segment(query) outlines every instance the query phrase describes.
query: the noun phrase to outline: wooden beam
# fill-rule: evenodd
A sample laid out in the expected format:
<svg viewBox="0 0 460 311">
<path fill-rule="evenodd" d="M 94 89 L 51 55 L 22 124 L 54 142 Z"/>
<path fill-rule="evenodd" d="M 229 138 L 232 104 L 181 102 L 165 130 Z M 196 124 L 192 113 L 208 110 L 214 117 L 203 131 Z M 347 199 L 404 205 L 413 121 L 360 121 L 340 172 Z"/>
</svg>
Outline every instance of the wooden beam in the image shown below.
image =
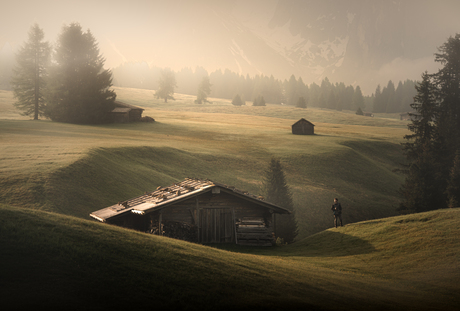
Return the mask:
<svg viewBox="0 0 460 311">
<path fill-rule="evenodd" d="M 232 215 L 233 223 L 235 238 L 235 244 L 238 244 L 237 231 L 236 225 L 235 210 L 236 209 L 232 208 Z"/>
<path fill-rule="evenodd" d="M 163 235 L 162 228 L 162 213 L 160 210 L 159 217 L 159 222 L 158 226 L 159 230 L 159 235 L 163 236 L 161 235 Z"/>
<path fill-rule="evenodd" d="M 199 206 L 198 196 L 195 197 L 196 209 L 196 217 L 197 235 L 197 242 L 200 243 L 201 241 L 200 236 L 201 230 L 201 225 L 200 218 L 201 220 Z"/>
</svg>

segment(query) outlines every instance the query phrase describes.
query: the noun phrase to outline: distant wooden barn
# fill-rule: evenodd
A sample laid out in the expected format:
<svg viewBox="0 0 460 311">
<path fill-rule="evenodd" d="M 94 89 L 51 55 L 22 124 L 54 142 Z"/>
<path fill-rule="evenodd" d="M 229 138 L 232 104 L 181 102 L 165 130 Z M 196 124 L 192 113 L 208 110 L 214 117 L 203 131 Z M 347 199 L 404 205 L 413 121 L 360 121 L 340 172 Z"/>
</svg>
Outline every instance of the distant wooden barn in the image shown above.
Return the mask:
<svg viewBox="0 0 460 311">
<path fill-rule="evenodd" d="M 409 113 L 407 112 L 403 113 L 401 113 L 400 116 L 400 120 L 411 120 L 411 117 Z"/>
<path fill-rule="evenodd" d="M 141 121 L 142 115 L 144 109 L 142 108 L 127 104 L 119 101 L 115 101 L 115 107 L 111 112 L 112 122 L 117 123 L 125 123 L 132 122 Z"/>
<path fill-rule="evenodd" d="M 268 246 L 274 244 L 275 214 L 291 214 L 288 210 L 268 202 L 259 197 L 226 185 L 207 180 L 187 178 L 183 181 L 170 186 L 161 188 L 143 195 L 105 208 L 91 213 L 90 216 L 100 221 L 149 233 L 200 243 L 233 243 L 238 244 Z"/>
<path fill-rule="evenodd" d="M 314 124 L 308 121 L 303 118 L 301 118 L 301 119 L 292 125 L 292 134 L 303 135 L 313 135 L 314 133 Z"/>
</svg>

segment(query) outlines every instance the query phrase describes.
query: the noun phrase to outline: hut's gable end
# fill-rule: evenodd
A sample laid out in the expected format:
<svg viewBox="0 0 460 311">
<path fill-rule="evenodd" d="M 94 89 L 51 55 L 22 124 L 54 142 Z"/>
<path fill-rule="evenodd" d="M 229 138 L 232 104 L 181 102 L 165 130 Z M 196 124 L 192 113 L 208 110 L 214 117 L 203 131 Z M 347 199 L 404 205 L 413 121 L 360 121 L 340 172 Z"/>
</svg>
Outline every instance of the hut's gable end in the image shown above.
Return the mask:
<svg viewBox="0 0 460 311">
<path fill-rule="evenodd" d="M 292 125 L 292 133 L 298 135 L 313 135 L 314 133 L 314 124 L 302 118 L 303 119 L 301 119 Z"/>
</svg>

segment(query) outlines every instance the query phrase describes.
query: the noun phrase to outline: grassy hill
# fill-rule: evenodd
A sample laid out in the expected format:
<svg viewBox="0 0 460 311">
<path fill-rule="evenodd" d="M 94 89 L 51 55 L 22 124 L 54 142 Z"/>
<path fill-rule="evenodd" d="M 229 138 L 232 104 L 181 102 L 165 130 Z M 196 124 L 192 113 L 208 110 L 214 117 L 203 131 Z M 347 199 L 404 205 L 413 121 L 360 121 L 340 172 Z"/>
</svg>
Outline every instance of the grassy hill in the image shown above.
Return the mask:
<svg viewBox="0 0 460 311">
<path fill-rule="evenodd" d="M 384 117 L 369 118 L 357 116 L 353 113 L 309 108 L 305 109 L 281 106 L 254 107 L 250 106 L 234 107 L 226 100 L 212 98 L 213 104 L 198 105 L 193 103 L 194 96 L 176 95 L 176 100 L 167 104 L 153 98 L 152 91 L 117 88 L 118 100 L 145 107 L 144 115 L 155 117 L 156 123 L 116 124 L 97 126 L 72 125 L 53 122 L 24 120 L 11 105 L 13 100 L 11 92 L 0 92 L 0 172 L 0 202 L 19 207 L 28 207 L 86 218 L 93 211 L 152 190 L 159 186 L 166 186 L 187 177 L 207 178 L 260 194 L 264 171 L 272 155 L 281 158 L 296 206 L 301 238 L 331 227 L 333 218 L 329 209 L 334 197 L 339 197 L 344 209 L 344 223 L 395 215 L 395 209 L 399 201 L 398 190 L 405 176 L 397 172 L 404 160 L 399 145 L 406 131 L 406 122 Z M 290 126 L 302 116 L 316 125 L 314 136 L 291 135 Z"/>
<path fill-rule="evenodd" d="M 246 310 L 457 310 L 460 302 L 460 265 L 460 226 L 460 209 L 441 210 L 420 214 L 387 218 L 347 225 L 337 229 L 329 229 L 287 246 L 257 249 L 233 246 L 221 249 L 145 234 L 70 216 L 28 209 L 20 209 L 1 204 L 0 209 L 0 296 L 4 310 L 22 310 L 40 307 L 50 309 L 91 310 L 132 309 L 225 310 L 229 309 Z"/>
<path fill-rule="evenodd" d="M 176 95 L 176 100 L 167 104 L 153 98 L 152 91 L 117 88 L 118 100 L 146 108 L 144 114 L 154 117 L 158 122 L 88 126 L 29 120 L 14 110 L 12 92 L 0 91 L 0 301 L 6 310 L 23 310 L 42 306 L 56 310 L 155 309 L 212 310 L 216 309 L 259 310 L 457 310 L 460 302 L 460 238 L 460 209 L 440 210 L 422 214 L 392 217 L 399 202 L 398 190 L 405 177 L 398 172 L 404 159 L 400 149 L 407 123 L 389 115 L 379 115 L 374 118 L 357 117 L 353 112 L 279 106 L 255 107 L 248 106 L 234 107 L 226 100 L 212 98 L 213 104 L 195 105 L 192 96 Z M 204 246 L 128 230 L 99 223 L 89 219 L 90 212 L 189 177 L 207 178 L 260 194 L 264 171 L 272 155 L 282 160 L 296 206 L 300 232 L 297 242 L 287 246 L 268 248 L 238 247 L 234 245 Z M 302 116 L 316 125 L 314 136 L 291 135 L 290 126 Z M 339 197 L 344 208 L 344 227 L 332 230 L 332 216 L 329 208 L 334 197 Z"/>
</svg>

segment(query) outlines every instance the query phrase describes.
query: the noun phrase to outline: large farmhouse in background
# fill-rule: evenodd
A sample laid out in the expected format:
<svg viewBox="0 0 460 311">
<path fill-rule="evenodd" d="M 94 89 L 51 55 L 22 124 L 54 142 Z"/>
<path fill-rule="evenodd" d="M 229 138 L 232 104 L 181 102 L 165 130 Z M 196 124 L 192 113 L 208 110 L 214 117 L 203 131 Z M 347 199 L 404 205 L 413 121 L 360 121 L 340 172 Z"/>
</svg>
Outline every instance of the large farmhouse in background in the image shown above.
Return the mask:
<svg viewBox="0 0 460 311">
<path fill-rule="evenodd" d="M 154 191 L 91 213 L 90 216 L 100 221 L 145 232 L 201 243 L 229 243 L 266 246 L 273 245 L 276 222 L 275 214 L 290 214 L 289 210 L 265 201 L 260 196 L 256 196 L 229 186 L 207 180 L 187 178 L 183 181 L 167 187 L 159 188 Z"/>
<path fill-rule="evenodd" d="M 303 135 L 313 135 L 314 133 L 314 124 L 308 121 L 303 118 L 301 118 L 301 119 L 292 125 L 292 134 Z"/>
<path fill-rule="evenodd" d="M 144 109 L 142 108 L 127 104 L 119 101 L 115 101 L 115 107 L 111 112 L 111 114 L 112 122 L 117 123 L 125 123 L 132 122 L 141 121 Z"/>
</svg>

